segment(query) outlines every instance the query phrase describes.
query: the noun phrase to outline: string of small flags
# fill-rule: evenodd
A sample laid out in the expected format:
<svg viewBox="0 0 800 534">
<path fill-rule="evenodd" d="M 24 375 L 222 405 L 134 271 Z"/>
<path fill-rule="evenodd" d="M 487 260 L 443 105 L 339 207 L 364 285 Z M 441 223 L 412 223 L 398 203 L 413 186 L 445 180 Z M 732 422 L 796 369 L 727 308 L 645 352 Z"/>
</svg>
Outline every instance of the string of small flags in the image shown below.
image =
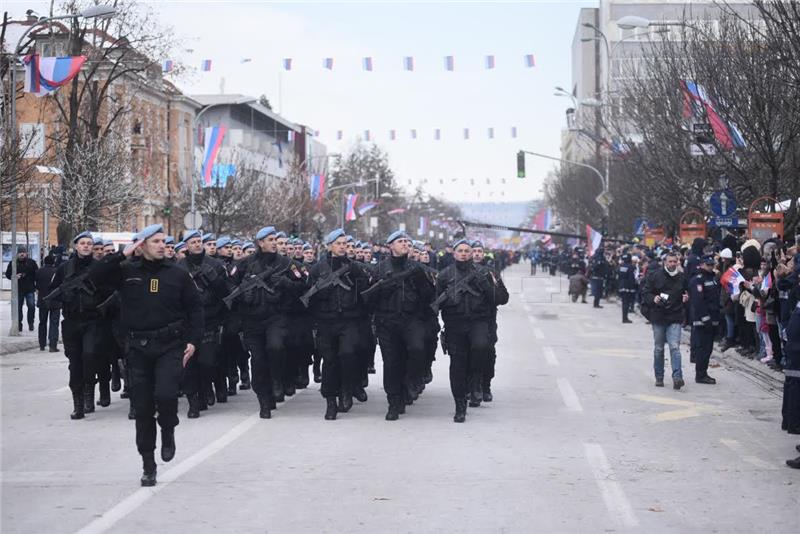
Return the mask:
<svg viewBox="0 0 800 534">
<path fill-rule="evenodd" d="M 404 56 L 399 66 L 405 71 L 414 72 L 417 64 L 415 56 Z M 361 69 L 366 72 L 374 72 L 376 64 L 372 56 L 366 56 L 361 59 Z M 454 55 L 443 56 L 443 67 L 445 71 L 456 72 L 456 59 Z M 496 57 L 493 53 L 484 56 L 482 63 L 485 70 L 494 70 L 497 66 Z M 536 66 L 535 54 L 523 54 L 522 59 L 522 66 L 526 68 L 532 68 Z M 282 58 L 280 67 L 285 71 L 292 71 L 295 66 L 294 58 Z M 322 69 L 334 71 L 335 58 L 331 57 L 322 58 L 321 65 Z M 162 64 L 162 71 L 169 74 L 174 69 L 175 63 L 172 59 L 165 59 Z M 210 72 L 212 68 L 212 59 L 203 59 L 200 63 L 200 70 L 204 72 Z M 241 58 L 240 63 L 253 63 L 253 58 Z"/>
<path fill-rule="evenodd" d="M 376 137 L 372 130 L 367 129 L 362 131 L 359 135 L 360 141 L 370 142 L 375 141 Z M 387 137 L 389 141 L 395 141 L 401 138 L 398 130 L 394 129 L 389 129 L 387 133 Z M 440 127 L 432 130 L 432 140 L 439 141 L 444 139 L 443 133 Z M 486 138 L 492 140 L 496 138 L 497 130 L 493 127 L 486 128 Z M 420 135 L 418 129 L 410 129 L 408 132 L 408 139 L 415 140 L 419 139 Z M 460 138 L 464 140 L 471 140 L 471 128 L 463 128 Z M 509 128 L 509 137 L 515 140 L 518 136 L 518 129 L 515 125 Z M 345 137 L 345 132 L 342 130 L 336 130 L 335 137 L 337 141 L 342 141 Z M 316 129 L 314 136 L 319 138 L 320 132 Z"/>
</svg>

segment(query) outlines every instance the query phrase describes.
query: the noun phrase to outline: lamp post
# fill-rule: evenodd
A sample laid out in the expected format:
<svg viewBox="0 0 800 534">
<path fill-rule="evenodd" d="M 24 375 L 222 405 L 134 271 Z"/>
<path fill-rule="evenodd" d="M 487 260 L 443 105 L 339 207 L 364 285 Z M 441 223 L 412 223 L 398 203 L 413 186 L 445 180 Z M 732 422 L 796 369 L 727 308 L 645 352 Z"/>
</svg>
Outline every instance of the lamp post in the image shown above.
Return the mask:
<svg viewBox="0 0 800 534">
<path fill-rule="evenodd" d="M 49 17 L 42 17 L 28 28 L 20 37 L 15 46 L 11 57 L 10 80 L 9 141 L 13 147 L 19 146 L 17 126 L 16 105 L 17 62 L 21 52 L 22 43 L 32 30 L 38 27 L 57 20 L 84 18 L 84 19 L 103 18 L 111 18 L 116 12 L 116 8 L 112 6 L 93 5 L 79 13 Z M 11 267 L 11 324 L 9 336 L 19 336 L 18 324 L 20 319 L 18 306 L 19 298 L 17 275 L 17 238 L 17 189 L 16 185 L 18 168 L 17 167 L 17 158 L 13 158 L 9 171 L 12 186 L 11 191 Z"/>
</svg>

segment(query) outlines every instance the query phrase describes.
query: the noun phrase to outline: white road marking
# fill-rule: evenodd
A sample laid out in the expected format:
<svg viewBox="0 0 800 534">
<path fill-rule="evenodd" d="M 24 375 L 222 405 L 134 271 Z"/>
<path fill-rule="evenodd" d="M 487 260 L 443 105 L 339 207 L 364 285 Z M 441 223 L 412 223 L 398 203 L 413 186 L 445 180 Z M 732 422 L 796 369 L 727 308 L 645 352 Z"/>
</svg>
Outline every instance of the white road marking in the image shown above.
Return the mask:
<svg viewBox="0 0 800 534">
<path fill-rule="evenodd" d="M 739 441 L 737 440 L 723 438 L 719 441 L 727 447 L 738 454 L 743 461 L 761 469 L 768 470 L 777 470 L 778 466 L 769 463 L 754 455 L 745 454 L 745 450 Z"/>
<path fill-rule="evenodd" d="M 614 521 L 621 526 L 630 527 L 638 526 L 638 521 L 621 485 L 617 480 L 601 445 L 593 443 L 584 443 L 585 454 L 608 511 Z"/>
<path fill-rule="evenodd" d="M 108 531 L 117 523 L 142 505 L 177 479 L 221 450 L 245 433 L 260 420 L 258 414 L 254 414 L 237 425 L 216 440 L 201 449 L 185 460 L 179 463 L 158 477 L 157 485 L 150 488 L 141 488 L 123 500 L 86 526 L 79 530 L 77 534 L 98 534 Z"/>
<path fill-rule="evenodd" d="M 571 411 L 580 412 L 584 411 L 575 391 L 567 378 L 558 378 L 557 381 L 558 387 L 565 405 Z"/>
<path fill-rule="evenodd" d="M 536 327 L 533 329 L 533 333 L 536 339 L 541 340 L 545 339 L 544 333 L 540 328 Z M 533 321 L 533 319 L 530 320 Z"/>
<path fill-rule="evenodd" d="M 545 360 L 549 366 L 558 366 L 559 362 L 554 351 L 552 347 L 544 346 L 542 350 Z"/>
</svg>

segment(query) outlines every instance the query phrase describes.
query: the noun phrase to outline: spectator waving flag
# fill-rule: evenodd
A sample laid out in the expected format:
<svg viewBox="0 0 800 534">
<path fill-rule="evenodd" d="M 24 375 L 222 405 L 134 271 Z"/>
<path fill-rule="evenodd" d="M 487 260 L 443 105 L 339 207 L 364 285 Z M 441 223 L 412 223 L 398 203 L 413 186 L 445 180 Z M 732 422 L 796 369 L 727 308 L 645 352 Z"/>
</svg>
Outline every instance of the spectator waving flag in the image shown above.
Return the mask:
<svg viewBox="0 0 800 534">
<path fill-rule="evenodd" d="M 357 216 L 355 207 L 359 196 L 358 192 L 354 194 L 348 194 L 346 199 L 345 218 L 346 221 L 351 221 L 356 220 Z"/>
<path fill-rule="evenodd" d="M 25 71 L 24 90 L 33 94 L 38 97 L 49 95 L 73 79 L 79 72 L 86 60 L 86 56 L 50 57 L 41 57 L 37 54 L 26 56 L 23 60 Z"/>
<path fill-rule="evenodd" d="M 213 167 L 220 153 L 224 137 L 228 129 L 223 126 L 210 127 L 205 129 L 205 133 L 204 154 L 202 162 L 203 187 L 209 187 L 214 186 L 212 176 Z"/>
<path fill-rule="evenodd" d="M 741 283 L 745 281 L 743 276 L 738 270 L 731 266 L 722 276 L 720 280 L 721 284 L 731 296 L 737 295 L 740 292 L 739 287 Z"/>
</svg>

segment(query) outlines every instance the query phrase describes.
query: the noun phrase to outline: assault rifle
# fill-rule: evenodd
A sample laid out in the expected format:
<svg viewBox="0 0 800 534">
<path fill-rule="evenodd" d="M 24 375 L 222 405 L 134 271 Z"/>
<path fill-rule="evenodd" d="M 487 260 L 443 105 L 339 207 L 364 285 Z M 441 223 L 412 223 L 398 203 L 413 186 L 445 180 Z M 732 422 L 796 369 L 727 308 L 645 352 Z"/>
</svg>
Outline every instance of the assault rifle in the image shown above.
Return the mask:
<svg viewBox="0 0 800 534">
<path fill-rule="evenodd" d="M 476 297 L 480 297 L 480 293 L 471 286 L 470 282 L 482 274 L 485 274 L 477 269 L 470 274 L 458 281 L 456 283 L 451 289 L 446 290 L 437 297 L 430 305 L 432 310 L 438 314 L 440 305 L 444 303 L 451 295 L 456 303 L 459 301 L 459 296 L 464 293 L 469 293 Z"/>
<path fill-rule="evenodd" d="M 415 269 L 408 269 L 396 275 L 395 272 L 391 271 L 384 276 L 377 282 L 361 293 L 362 298 L 369 299 L 374 293 L 378 293 L 383 288 L 400 282 L 419 272 Z"/>
<path fill-rule="evenodd" d="M 235 288 L 230 294 L 223 298 L 225 305 L 230 309 L 237 298 L 246 293 L 256 288 L 261 289 L 272 295 L 276 293 L 275 289 L 268 284 L 268 280 L 274 276 L 280 275 L 287 270 L 291 264 L 289 261 L 285 267 L 277 266 L 272 269 L 266 270 L 251 276 L 243 280 L 240 285 Z"/>
<path fill-rule="evenodd" d="M 88 278 L 89 271 L 88 269 L 81 274 L 62 282 L 59 286 L 51 291 L 48 295 L 43 298 L 43 302 L 49 305 L 50 301 L 58 298 L 62 296 L 71 296 L 75 293 L 83 291 L 89 295 L 94 295 L 95 291 L 95 287 Z"/>
<path fill-rule="evenodd" d="M 347 291 L 349 291 L 353 288 L 347 284 L 340 278 L 348 272 L 351 266 L 349 263 L 347 263 L 324 278 L 319 279 L 315 283 L 305 294 L 300 297 L 300 300 L 307 309 L 309 306 L 311 296 L 312 298 L 316 293 L 333 286 L 338 286 Z"/>
</svg>

